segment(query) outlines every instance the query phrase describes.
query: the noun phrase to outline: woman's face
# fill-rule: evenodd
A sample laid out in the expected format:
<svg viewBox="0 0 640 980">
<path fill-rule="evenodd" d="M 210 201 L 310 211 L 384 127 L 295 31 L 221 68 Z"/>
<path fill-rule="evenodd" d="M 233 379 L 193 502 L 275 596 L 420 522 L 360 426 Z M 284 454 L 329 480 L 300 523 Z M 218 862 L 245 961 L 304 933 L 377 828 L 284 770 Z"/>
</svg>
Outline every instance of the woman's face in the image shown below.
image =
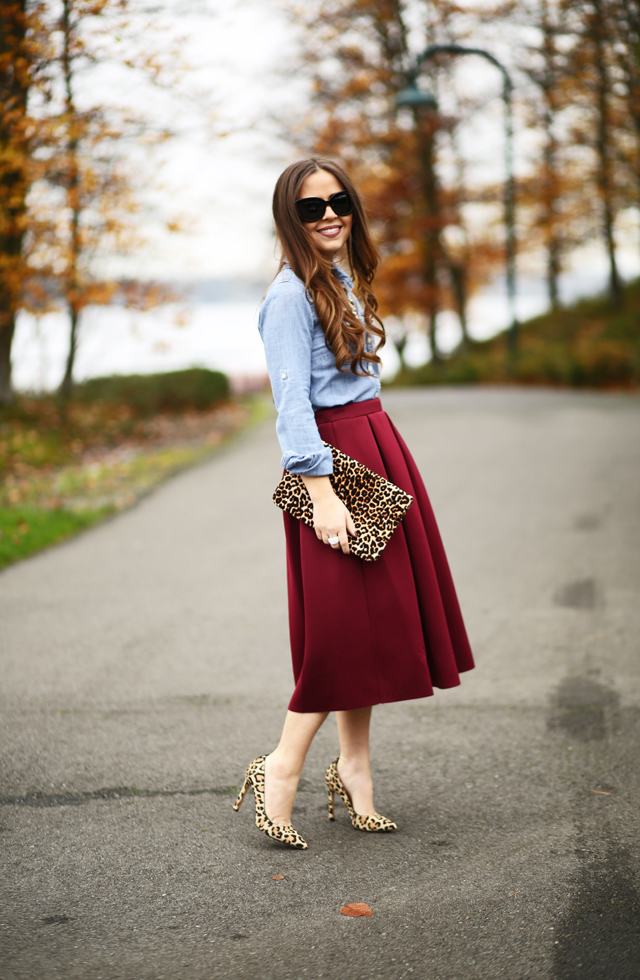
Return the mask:
<svg viewBox="0 0 640 980">
<path fill-rule="evenodd" d="M 304 222 L 303 227 L 317 249 L 328 257 L 334 257 L 344 246 L 351 232 L 353 215 L 337 216 L 328 205 L 324 217 L 316 222 Z M 318 197 L 327 200 L 333 194 L 345 190 L 333 174 L 320 170 L 310 175 L 302 182 L 298 198 Z"/>
</svg>

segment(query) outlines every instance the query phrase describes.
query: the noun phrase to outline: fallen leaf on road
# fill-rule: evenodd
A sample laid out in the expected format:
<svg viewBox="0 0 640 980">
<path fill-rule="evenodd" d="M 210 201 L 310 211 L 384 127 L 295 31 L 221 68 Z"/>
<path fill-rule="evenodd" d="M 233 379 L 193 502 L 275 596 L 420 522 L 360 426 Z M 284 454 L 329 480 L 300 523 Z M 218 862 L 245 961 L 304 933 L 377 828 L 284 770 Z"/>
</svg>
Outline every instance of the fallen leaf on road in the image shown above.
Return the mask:
<svg viewBox="0 0 640 980">
<path fill-rule="evenodd" d="M 593 793 L 601 795 L 613 795 L 613 793 L 604 791 L 592 790 Z"/>
<path fill-rule="evenodd" d="M 271 880 L 277 880 L 275 881 L 284 880 L 285 876 L 283 875 L 274 875 L 270 877 L 273 879 Z"/>
<path fill-rule="evenodd" d="M 341 908 L 341 914 L 352 917 L 367 916 L 367 917 L 372 915 L 372 910 L 366 903 L 350 903 Z"/>
</svg>

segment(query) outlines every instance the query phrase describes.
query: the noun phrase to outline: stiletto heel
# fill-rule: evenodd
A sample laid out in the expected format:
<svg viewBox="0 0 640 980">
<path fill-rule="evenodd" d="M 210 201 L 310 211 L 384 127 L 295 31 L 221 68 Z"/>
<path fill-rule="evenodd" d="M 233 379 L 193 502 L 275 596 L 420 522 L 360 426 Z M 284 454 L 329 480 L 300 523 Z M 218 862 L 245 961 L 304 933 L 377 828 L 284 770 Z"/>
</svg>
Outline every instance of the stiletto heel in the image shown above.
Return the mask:
<svg viewBox="0 0 640 980">
<path fill-rule="evenodd" d="M 369 832 L 387 832 L 398 829 L 394 822 L 383 816 L 378 814 L 361 815 L 356 813 L 348 793 L 337 771 L 338 757 L 330 765 L 325 774 L 325 779 L 329 793 L 329 819 L 335 819 L 333 803 L 334 794 L 337 792 L 348 810 L 352 825 L 356 829 Z"/>
<path fill-rule="evenodd" d="M 246 775 L 244 783 L 236 801 L 233 805 L 233 809 L 237 812 L 241 805 L 247 792 L 251 785 L 251 781 L 248 775 Z"/>
<path fill-rule="evenodd" d="M 246 771 L 245 780 L 237 800 L 233 806 L 234 810 L 238 810 L 249 788 L 253 788 L 256 805 L 256 811 L 255 818 L 256 826 L 271 838 L 296 849 L 308 849 L 307 843 L 291 824 L 275 824 L 267 817 L 265 805 L 265 756 L 261 756 L 251 762 Z"/>
</svg>

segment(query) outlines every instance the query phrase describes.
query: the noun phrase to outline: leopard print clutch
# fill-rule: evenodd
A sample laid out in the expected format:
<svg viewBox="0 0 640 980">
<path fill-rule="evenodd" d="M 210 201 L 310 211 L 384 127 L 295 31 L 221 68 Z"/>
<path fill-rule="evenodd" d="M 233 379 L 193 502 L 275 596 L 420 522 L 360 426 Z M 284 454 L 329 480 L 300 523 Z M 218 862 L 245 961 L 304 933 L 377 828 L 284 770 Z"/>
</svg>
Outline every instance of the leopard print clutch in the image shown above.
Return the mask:
<svg viewBox="0 0 640 980">
<path fill-rule="evenodd" d="M 351 513 L 358 534 L 356 538 L 349 537 L 350 552 L 365 561 L 373 561 L 380 557 L 393 532 L 413 501 L 413 497 L 360 463 L 334 447 L 330 446 L 333 456 L 334 472 L 330 478 L 336 493 Z M 273 494 L 274 504 L 313 528 L 313 509 L 310 497 L 301 477 L 286 472 Z"/>
</svg>

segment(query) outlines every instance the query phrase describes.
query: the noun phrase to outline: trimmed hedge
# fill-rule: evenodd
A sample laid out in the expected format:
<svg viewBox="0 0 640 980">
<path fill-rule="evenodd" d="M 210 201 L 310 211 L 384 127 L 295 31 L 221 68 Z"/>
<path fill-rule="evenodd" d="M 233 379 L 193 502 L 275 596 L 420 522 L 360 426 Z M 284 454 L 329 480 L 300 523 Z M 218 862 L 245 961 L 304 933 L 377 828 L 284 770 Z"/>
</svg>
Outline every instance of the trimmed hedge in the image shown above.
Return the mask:
<svg viewBox="0 0 640 980">
<path fill-rule="evenodd" d="M 90 402 L 99 401 L 127 405 L 139 415 L 153 415 L 163 411 L 178 411 L 190 408 L 204 410 L 230 397 L 230 386 L 227 376 L 221 372 L 202 368 L 192 368 L 184 370 L 157 374 L 102 377 L 90 379 L 74 387 L 74 398 L 79 401 Z"/>
</svg>

